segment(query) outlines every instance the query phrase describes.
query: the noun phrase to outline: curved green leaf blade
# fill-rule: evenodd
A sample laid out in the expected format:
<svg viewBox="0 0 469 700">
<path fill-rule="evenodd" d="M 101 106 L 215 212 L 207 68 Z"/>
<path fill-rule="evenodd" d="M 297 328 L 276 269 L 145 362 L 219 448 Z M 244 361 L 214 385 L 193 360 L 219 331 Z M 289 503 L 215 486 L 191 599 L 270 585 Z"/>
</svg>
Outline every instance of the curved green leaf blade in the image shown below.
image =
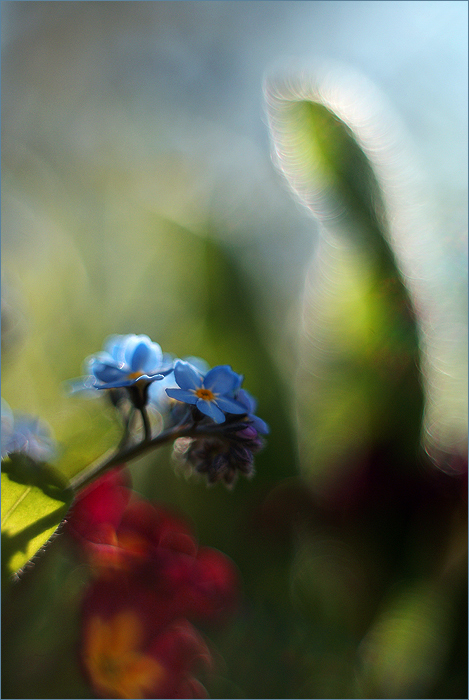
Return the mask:
<svg viewBox="0 0 469 700">
<path fill-rule="evenodd" d="M 375 115 L 360 111 L 359 98 L 351 93 L 339 96 L 340 91 L 325 82 L 315 85 L 302 77 L 270 88 L 267 95 L 269 121 L 276 160 L 294 193 L 313 213 L 321 225 L 321 234 L 305 290 L 302 362 L 298 386 L 303 463 L 309 473 L 320 478 L 332 478 L 334 468 L 355 460 L 371 445 L 392 435 L 402 452 L 415 450 L 419 446 L 423 406 L 420 367 L 420 338 L 414 310 L 414 296 L 409 293 L 400 253 L 390 224 L 395 212 L 389 208 L 376 153 L 379 143 L 370 126 Z"/>
<path fill-rule="evenodd" d="M 454 251 L 442 232 L 434 228 L 434 213 L 421 196 L 422 180 L 410 158 L 405 136 L 391 107 L 363 77 L 340 67 L 326 66 L 318 69 L 315 80 L 300 72 L 296 77 L 273 81 L 266 86 L 267 108 L 275 161 L 298 199 L 308 207 L 321 224 L 321 236 L 305 303 L 316 310 L 325 295 L 338 293 L 330 274 L 327 283 L 317 291 L 314 273 L 323 258 L 345 258 L 352 251 L 360 255 L 365 276 L 372 270 L 376 287 L 393 286 L 394 309 L 407 308 L 416 319 L 404 324 L 420 373 L 420 382 L 425 392 L 425 407 L 422 424 L 423 445 L 430 456 L 442 469 L 457 470 L 458 456 L 467 457 L 467 315 L 463 301 L 467 296 L 467 279 L 451 263 Z M 306 318 L 305 335 L 311 337 L 310 319 Z M 310 343 L 309 352 L 316 358 L 317 353 Z M 312 360 L 308 371 L 317 372 Z M 334 263 L 325 273 L 334 273 Z M 389 335 L 392 339 L 395 326 L 391 326 Z"/>
<path fill-rule="evenodd" d="M 2 462 L 1 487 L 1 522 L 2 544 L 2 577 L 14 574 L 29 561 L 53 534 L 65 516 L 72 499 L 72 493 L 64 479 L 49 465 L 35 463 L 25 456 L 16 454 Z"/>
<path fill-rule="evenodd" d="M 335 103 L 330 100 L 320 86 L 299 80 L 297 84 L 285 83 L 270 89 L 267 96 L 269 122 L 274 148 L 274 157 L 292 189 L 303 203 L 307 205 L 323 225 L 327 235 L 335 234 L 366 248 L 373 257 L 375 264 L 381 264 L 389 271 L 396 272 L 397 266 L 388 239 L 390 234 L 382 189 L 378 181 L 376 163 L 371 162 L 367 152 L 372 152 L 375 145 L 370 137 L 368 147 L 352 117 L 341 107 L 338 99 Z"/>
</svg>

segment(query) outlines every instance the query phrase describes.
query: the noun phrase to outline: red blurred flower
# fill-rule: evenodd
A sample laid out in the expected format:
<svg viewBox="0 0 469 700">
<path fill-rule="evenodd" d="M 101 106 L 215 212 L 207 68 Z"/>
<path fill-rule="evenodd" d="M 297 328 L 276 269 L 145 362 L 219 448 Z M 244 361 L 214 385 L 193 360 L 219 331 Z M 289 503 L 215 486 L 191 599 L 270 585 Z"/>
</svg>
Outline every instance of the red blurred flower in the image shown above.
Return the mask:
<svg viewBox="0 0 469 700">
<path fill-rule="evenodd" d="M 90 564 L 96 569 L 104 571 L 111 567 L 124 567 L 129 554 L 134 550 L 137 554 L 139 549 L 136 542 L 130 547 L 128 542 L 126 547 L 119 546 L 117 530 L 132 493 L 130 488 L 131 482 L 130 474 L 126 468 L 118 467 L 109 471 L 81 492 L 78 496 L 70 512 L 66 526 L 68 531 L 79 543 L 81 553 L 85 555 Z"/>
<path fill-rule="evenodd" d="M 203 665 L 211 667 L 211 655 L 202 637 L 186 619 L 179 618 L 163 623 L 156 597 L 149 595 L 151 589 L 132 586 L 129 579 L 125 581 L 98 579 L 89 590 L 83 605 L 83 632 L 81 654 L 84 671 L 97 695 L 104 698 L 191 698 L 206 697 L 205 689 L 192 675 L 196 667 Z"/>
<path fill-rule="evenodd" d="M 172 617 L 176 615 L 215 618 L 232 607 L 235 601 L 238 584 L 236 569 L 231 561 L 222 553 L 207 547 L 199 548 L 188 526 L 178 518 L 160 506 L 155 506 L 130 491 L 130 476 L 126 469 L 118 468 L 107 473 L 84 491 L 79 497 L 70 514 L 67 525 L 69 531 L 80 544 L 81 551 L 99 576 L 115 577 L 118 571 L 130 575 L 134 584 L 139 579 L 139 585 L 149 585 L 160 601 L 165 601 L 165 613 Z"/>
<path fill-rule="evenodd" d="M 142 627 L 139 618 L 128 609 L 106 619 L 97 614 L 88 619 L 85 627 L 82 653 L 85 670 L 98 696 L 108 698 L 142 698 L 161 683 L 165 674 L 163 667 L 158 661 L 141 650 Z"/>
<path fill-rule="evenodd" d="M 199 548 L 188 526 L 173 514 L 133 494 L 130 489 L 130 477 L 126 469 L 118 468 L 109 472 L 81 493 L 68 519 L 68 529 L 80 546 L 81 551 L 97 575 L 86 593 L 83 605 L 83 629 L 82 656 L 85 672 L 99 697 L 171 698 L 205 697 L 205 690 L 191 675 L 194 664 L 201 656 L 208 663 L 212 658 L 204 642 L 188 620 L 203 619 L 218 621 L 233 609 L 237 595 L 238 581 L 235 567 L 228 558 L 216 550 L 205 547 Z"/>
</svg>

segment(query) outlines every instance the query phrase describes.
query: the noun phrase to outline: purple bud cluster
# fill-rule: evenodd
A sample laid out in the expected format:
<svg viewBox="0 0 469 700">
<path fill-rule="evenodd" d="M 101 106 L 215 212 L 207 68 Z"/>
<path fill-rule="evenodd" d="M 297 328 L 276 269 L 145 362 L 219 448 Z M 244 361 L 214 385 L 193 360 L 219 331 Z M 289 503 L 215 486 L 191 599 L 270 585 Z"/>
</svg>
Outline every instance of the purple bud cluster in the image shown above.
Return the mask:
<svg viewBox="0 0 469 700">
<path fill-rule="evenodd" d="M 181 438 L 175 442 L 174 451 L 174 457 L 182 466 L 186 465 L 194 471 L 205 476 L 209 485 L 223 480 L 226 485 L 232 487 L 241 473 L 248 477 L 252 477 L 254 473 L 254 455 L 263 448 L 263 441 L 258 432 L 252 425 L 248 424 L 244 427 L 235 431 L 231 429 L 230 423 L 227 423 L 225 430 L 215 437 Z"/>
</svg>

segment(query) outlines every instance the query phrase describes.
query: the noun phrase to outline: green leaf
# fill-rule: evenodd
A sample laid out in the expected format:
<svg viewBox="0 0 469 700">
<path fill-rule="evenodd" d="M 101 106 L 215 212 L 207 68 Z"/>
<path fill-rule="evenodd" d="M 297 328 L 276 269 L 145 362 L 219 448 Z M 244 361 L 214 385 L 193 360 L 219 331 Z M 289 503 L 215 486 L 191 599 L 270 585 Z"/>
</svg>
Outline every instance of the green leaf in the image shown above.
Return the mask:
<svg viewBox="0 0 469 700">
<path fill-rule="evenodd" d="M 320 266 L 323 257 L 343 257 L 351 252 L 360 254 L 365 275 L 372 271 L 378 284 L 392 279 L 396 308 L 408 308 L 414 318 L 408 337 L 414 347 L 414 361 L 419 373 L 412 381 L 411 400 L 414 404 L 419 390 L 422 407 L 424 390 L 425 406 L 420 434 L 424 449 L 443 470 L 458 470 L 456 455 L 467 459 L 467 307 L 461 300 L 467 299 L 467 276 L 454 263 L 459 245 L 455 238 L 450 243 L 447 230 L 438 230 L 431 204 L 421 200 L 425 185 L 407 151 L 406 137 L 392 108 L 373 86 L 352 71 L 328 65 L 311 77 L 304 73 L 266 85 L 267 109 L 275 159 L 296 197 L 310 209 L 322 226 L 315 267 Z M 307 304 L 315 300 L 311 289 L 317 280 L 311 279 Z M 312 337 L 306 318 L 305 335 Z M 307 371 L 316 372 L 314 361 Z M 420 390 L 415 386 L 416 380 L 421 384 Z M 328 277 L 331 285 L 336 279 Z"/>
<path fill-rule="evenodd" d="M 50 466 L 42 463 L 36 463 L 24 455 L 14 454 L 2 462 L 1 487 L 1 504 L 2 518 L 1 522 L 2 544 L 2 579 L 15 573 L 20 569 L 40 550 L 53 534 L 64 517 L 72 500 L 72 493 L 63 477 Z"/>
<path fill-rule="evenodd" d="M 388 272 L 396 273 L 397 267 L 388 239 L 389 232 L 384 197 L 373 165 L 365 151 L 366 146 L 360 130 L 352 126 L 353 117 L 340 108 L 339 99 L 335 105 L 323 93 L 322 88 L 307 84 L 299 84 L 295 87 L 289 84 L 271 89 L 268 99 L 268 108 L 270 128 L 278 164 L 292 189 L 320 221 L 328 235 L 336 234 L 367 249 L 376 264 Z M 376 144 L 370 143 L 367 151 L 371 152 Z"/>
<path fill-rule="evenodd" d="M 378 112 L 375 103 L 360 92 L 360 83 L 353 88 L 323 80 L 316 85 L 302 78 L 272 86 L 267 91 L 269 124 L 277 163 L 295 194 L 312 212 L 320 224 L 320 237 L 305 289 L 301 359 L 298 386 L 300 429 L 303 451 L 303 468 L 311 475 L 325 480 L 334 478 L 334 469 L 354 460 L 378 441 L 390 440 L 398 452 L 417 451 L 420 441 L 423 401 L 419 332 L 414 306 L 414 298 L 407 287 L 408 279 L 403 272 L 403 260 L 390 222 L 396 211 L 389 209 L 389 197 L 382 186 L 384 169 L 378 155 L 386 151 L 387 144 L 379 138 L 383 125 L 375 123 Z"/>
<path fill-rule="evenodd" d="M 433 686 L 441 673 L 448 655 L 452 630 L 452 618 L 454 614 L 448 601 L 447 592 L 442 590 L 431 581 L 415 581 L 404 586 L 387 603 L 382 612 L 374 622 L 361 644 L 360 653 L 360 672 L 358 680 L 364 697 L 400 698 L 421 697 L 430 697 Z"/>
</svg>

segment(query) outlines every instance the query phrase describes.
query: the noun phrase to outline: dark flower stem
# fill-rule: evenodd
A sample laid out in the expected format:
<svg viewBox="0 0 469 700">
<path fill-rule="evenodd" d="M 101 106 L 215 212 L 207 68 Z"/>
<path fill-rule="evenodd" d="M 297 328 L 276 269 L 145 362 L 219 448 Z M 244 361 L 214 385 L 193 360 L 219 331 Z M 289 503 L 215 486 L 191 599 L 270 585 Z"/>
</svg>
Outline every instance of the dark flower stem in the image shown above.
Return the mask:
<svg viewBox="0 0 469 700">
<path fill-rule="evenodd" d="M 116 451 L 112 450 L 104 455 L 70 480 L 70 485 L 76 495 L 93 481 L 114 466 L 122 465 L 180 437 L 189 437 L 216 436 L 226 430 L 226 424 L 202 425 L 192 422 L 188 424 L 181 424 L 161 433 L 152 439 L 148 439 L 149 435 L 146 428 L 144 439 L 136 445 L 119 447 Z M 229 425 L 230 430 L 241 430 L 246 427 L 245 421 Z"/>
<path fill-rule="evenodd" d="M 144 442 L 147 443 L 151 440 L 151 428 L 147 412 L 145 406 L 144 406 L 139 409 L 141 414 L 142 419 L 144 428 Z"/>
<path fill-rule="evenodd" d="M 130 435 L 130 429 L 131 423 L 135 413 L 135 408 L 132 406 L 124 422 L 124 433 L 118 447 L 119 450 L 123 449 L 127 443 Z"/>
</svg>

